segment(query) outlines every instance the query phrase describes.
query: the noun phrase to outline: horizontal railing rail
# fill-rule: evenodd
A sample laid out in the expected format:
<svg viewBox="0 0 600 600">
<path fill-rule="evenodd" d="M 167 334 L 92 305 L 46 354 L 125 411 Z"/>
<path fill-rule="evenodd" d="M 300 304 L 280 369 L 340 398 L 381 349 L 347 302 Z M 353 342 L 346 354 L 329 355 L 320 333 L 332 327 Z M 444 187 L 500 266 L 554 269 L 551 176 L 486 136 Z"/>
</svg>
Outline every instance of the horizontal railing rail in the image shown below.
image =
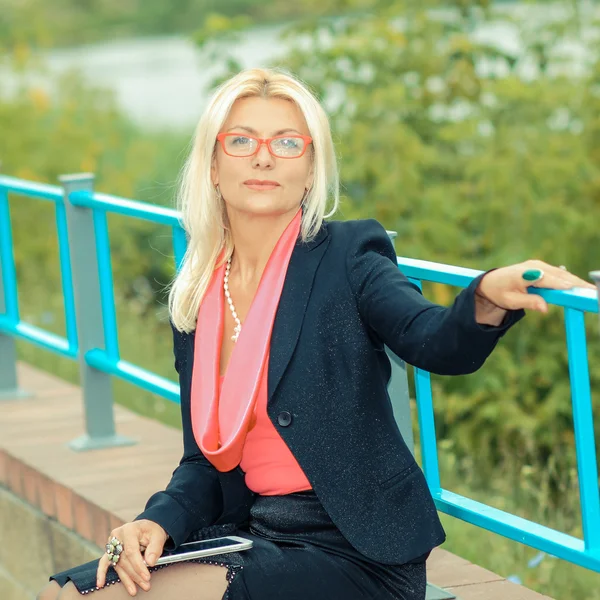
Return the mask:
<svg viewBox="0 0 600 600">
<path fill-rule="evenodd" d="M 0 352 L 7 351 L 2 356 L 14 356 L 14 349 L 7 345 L 17 336 L 80 362 L 86 408 L 86 435 L 71 444 L 76 450 L 132 442 L 114 433 L 110 377 L 115 376 L 174 402 L 179 402 L 179 384 L 121 359 L 119 353 L 108 229 L 106 215 L 112 213 L 170 226 L 176 269 L 181 264 L 186 250 L 186 237 L 177 211 L 137 201 L 93 192 L 91 175 L 62 177 L 63 186 L 51 186 L 0 176 Z M 423 469 L 437 506 L 440 511 L 600 573 L 600 500 L 584 313 L 598 313 L 598 296 L 595 291 L 580 289 L 560 291 L 529 288 L 531 293 L 541 295 L 547 303 L 564 308 L 582 520 L 584 536 L 580 539 L 446 490 L 441 486 L 439 470 L 430 373 L 415 367 L 414 374 Z M 53 201 L 56 207 L 56 221 L 67 333 L 65 339 L 21 320 L 18 308 L 17 274 L 15 268 L 8 197 L 10 193 Z M 419 260 L 399 257 L 397 263 L 405 275 L 420 287 L 426 281 L 464 288 L 483 271 Z M 0 389 L 10 395 L 10 386 L 16 375 L 4 373 L 0 367 Z M 104 427 L 96 427 L 98 404 L 106 403 L 107 392 L 111 409 L 99 415 Z M 403 432 L 412 439 L 405 422 Z M 92 320 L 100 329 L 89 329 Z"/>
</svg>

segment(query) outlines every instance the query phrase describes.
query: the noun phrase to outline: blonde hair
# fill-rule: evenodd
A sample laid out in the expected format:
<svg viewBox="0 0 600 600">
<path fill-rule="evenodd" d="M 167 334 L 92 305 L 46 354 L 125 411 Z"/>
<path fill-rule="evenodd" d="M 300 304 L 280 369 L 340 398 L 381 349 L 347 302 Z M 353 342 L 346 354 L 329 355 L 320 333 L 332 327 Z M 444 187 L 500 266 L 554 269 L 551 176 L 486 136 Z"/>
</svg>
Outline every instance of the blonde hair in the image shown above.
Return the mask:
<svg viewBox="0 0 600 600">
<path fill-rule="evenodd" d="M 179 331 L 189 332 L 195 329 L 199 307 L 209 284 L 220 254 L 225 247 L 224 260 L 233 254 L 233 241 L 228 227 L 226 210 L 222 198 L 211 181 L 211 167 L 216 145 L 216 138 L 236 100 L 245 97 L 278 98 L 294 102 L 303 114 L 312 138 L 313 184 L 304 199 L 301 227 L 301 239 L 306 242 L 315 237 L 324 219 L 335 213 L 339 204 L 339 177 L 331 132 L 327 115 L 315 97 L 303 83 L 283 71 L 272 69 L 248 69 L 237 74 L 216 89 L 196 127 L 191 151 L 180 173 L 176 208 L 182 212 L 182 225 L 188 235 L 188 245 L 179 271 L 170 285 L 168 304 L 172 322 Z M 329 198 L 333 206 L 329 213 L 325 214 Z"/>
</svg>

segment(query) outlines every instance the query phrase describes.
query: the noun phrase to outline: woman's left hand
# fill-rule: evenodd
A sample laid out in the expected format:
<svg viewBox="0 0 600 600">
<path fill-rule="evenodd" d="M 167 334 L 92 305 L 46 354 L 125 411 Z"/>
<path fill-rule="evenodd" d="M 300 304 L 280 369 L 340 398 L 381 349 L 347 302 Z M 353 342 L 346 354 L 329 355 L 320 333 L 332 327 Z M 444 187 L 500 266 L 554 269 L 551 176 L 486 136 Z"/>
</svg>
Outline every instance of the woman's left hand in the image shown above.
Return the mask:
<svg viewBox="0 0 600 600">
<path fill-rule="evenodd" d="M 527 290 L 530 287 L 561 290 L 566 290 L 575 287 L 590 289 L 596 289 L 595 285 L 582 279 L 559 267 L 554 266 L 539 260 L 528 260 L 521 263 L 497 269 L 485 275 L 476 290 L 475 294 L 494 305 L 498 309 L 510 310 L 525 309 L 535 310 L 544 313 L 548 312 L 548 305 L 543 298 L 535 294 L 529 294 Z M 540 280 L 532 282 L 521 278 L 524 272 L 533 269 L 541 269 L 544 274 Z"/>
</svg>

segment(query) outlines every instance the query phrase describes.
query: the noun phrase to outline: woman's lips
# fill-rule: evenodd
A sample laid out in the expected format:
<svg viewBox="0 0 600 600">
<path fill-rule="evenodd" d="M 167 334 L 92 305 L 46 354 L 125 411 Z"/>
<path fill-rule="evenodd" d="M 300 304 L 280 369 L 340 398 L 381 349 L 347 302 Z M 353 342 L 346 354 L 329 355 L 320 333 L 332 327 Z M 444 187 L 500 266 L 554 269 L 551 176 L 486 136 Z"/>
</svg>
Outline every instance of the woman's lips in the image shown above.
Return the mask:
<svg viewBox="0 0 600 600">
<path fill-rule="evenodd" d="M 252 190 L 273 190 L 277 187 L 279 187 L 279 185 L 271 183 L 245 183 L 244 185 Z"/>
<path fill-rule="evenodd" d="M 272 190 L 280 186 L 277 182 L 269 181 L 249 180 L 245 182 L 244 181 L 244 185 L 249 188 L 255 190 L 262 191 Z"/>
</svg>

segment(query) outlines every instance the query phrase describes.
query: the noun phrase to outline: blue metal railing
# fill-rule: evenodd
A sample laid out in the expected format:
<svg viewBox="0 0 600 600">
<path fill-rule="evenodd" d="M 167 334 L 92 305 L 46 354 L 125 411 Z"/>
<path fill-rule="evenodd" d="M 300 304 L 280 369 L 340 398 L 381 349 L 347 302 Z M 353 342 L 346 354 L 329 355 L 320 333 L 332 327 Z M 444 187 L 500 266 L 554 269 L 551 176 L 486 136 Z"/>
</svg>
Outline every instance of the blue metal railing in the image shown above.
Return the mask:
<svg viewBox="0 0 600 600">
<path fill-rule="evenodd" d="M 78 349 L 77 330 L 76 326 L 72 276 L 70 265 L 70 253 L 67 235 L 67 225 L 65 207 L 63 201 L 63 191 L 61 187 L 30 182 L 8 177 L 0 177 L 0 264 L 2 269 L 4 289 L 5 313 L 0 315 L 0 330 L 23 338 L 69 358 L 77 358 Z M 59 246 L 59 253 L 66 322 L 66 339 L 24 322 L 20 318 L 18 300 L 17 279 L 14 258 L 8 194 L 12 192 L 30 197 L 54 202 L 56 207 L 56 224 Z"/>
<path fill-rule="evenodd" d="M 74 297 L 63 188 L 59 186 L 45 185 L 0 175 L 0 251 L 6 308 L 6 312 L 0 315 L 0 332 L 21 338 L 72 359 L 77 359 L 78 347 Z M 58 336 L 22 321 L 18 308 L 18 295 L 8 200 L 8 193 L 52 201 L 56 207 L 57 236 L 60 250 L 59 265 L 62 281 L 67 337 Z M 120 359 L 108 231 L 106 213 L 115 213 L 171 226 L 176 264 L 180 264 L 185 251 L 186 237 L 180 225 L 177 211 L 145 203 L 87 191 L 78 191 L 69 195 L 69 202 L 75 206 L 86 207 L 93 210 L 97 242 L 95 250 L 99 267 L 100 293 L 105 341 L 105 347 L 90 350 L 85 355 L 86 362 L 93 368 L 118 377 L 174 402 L 179 402 L 179 390 L 178 385 L 145 369 Z"/>
<path fill-rule="evenodd" d="M 571 387 L 578 475 L 584 539 L 579 539 L 517 516 L 453 493 L 441 487 L 439 471 L 430 373 L 415 368 L 415 385 L 423 468 L 437 507 L 441 511 L 478 526 L 577 564 L 600 572 L 600 498 L 598 484 L 598 476 L 584 314 L 584 312 L 598 313 L 598 296 L 596 291 L 581 288 L 570 291 L 549 290 L 530 288 L 530 293 L 540 295 L 549 304 L 563 307 L 565 311 L 566 336 Z M 399 258 L 398 263 L 404 274 L 419 287 L 423 280 L 465 288 L 481 272 L 473 270 L 412 259 Z"/>
<path fill-rule="evenodd" d="M 77 208 L 92 211 L 94 223 L 105 347 L 92 347 L 82 356 L 86 364 L 100 372 L 116 376 L 175 402 L 179 401 L 179 385 L 119 358 L 119 353 L 106 214 L 116 213 L 170 226 L 176 264 L 180 264 L 186 249 L 186 239 L 176 211 L 140 202 L 85 190 L 69 192 L 61 187 L 42 185 L 0 176 L 0 262 L 4 295 L 0 286 L 0 341 L 7 336 L 17 336 L 74 359 L 79 354 L 69 245 L 67 235 L 68 212 L 64 211 L 66 202 Z M 593 290 L 558 291 L 529 288 L 530 292 L 542 296 L 548 304 L 564 307 L 572 398 L 584 539 L 577 538 L 453 493 L 441 487 L 439 471 L 430 373 L 415 368 L 415 379 L 423 468 L 438 509 L 463 520 L 600 573 L 600 503 L 584 316 L 585 312 L 598 313 L 598 296 Z M 17 281 L 13 255 L 8 192 L 54 201 L 57 208 L 56 219 L 68 338 L 62 338 L 21 321 L 18 309 Z M 398 264 L 407 277 L 420 286 L 423 280 L 465 288 L 482 271 L 399 257 Z"/>
</svg>

